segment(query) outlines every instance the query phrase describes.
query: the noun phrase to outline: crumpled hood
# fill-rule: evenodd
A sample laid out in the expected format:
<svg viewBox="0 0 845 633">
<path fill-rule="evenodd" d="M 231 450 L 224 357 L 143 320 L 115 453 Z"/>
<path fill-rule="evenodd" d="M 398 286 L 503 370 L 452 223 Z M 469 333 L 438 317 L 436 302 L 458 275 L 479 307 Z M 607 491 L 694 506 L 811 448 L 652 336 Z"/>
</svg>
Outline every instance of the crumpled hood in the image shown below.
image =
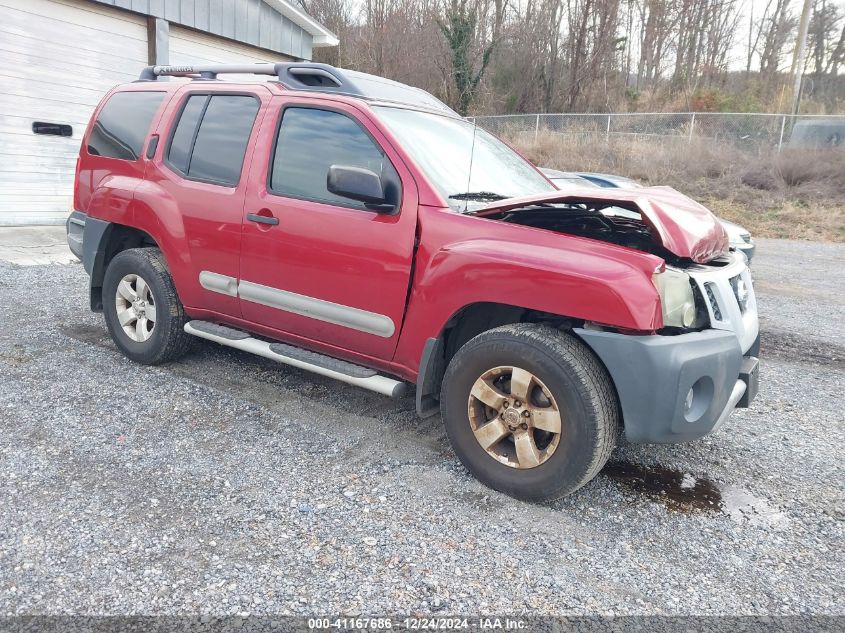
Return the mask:
<svg viewBox="0 0 845 633">
<path fill-rule="evenodd" d="M 644 222 L 650 227 L 661 245 L 676 256 L 689 259 L 697 263 L 705 263 L 729 252 L 729 238 L 721 223 L 707 208 L 670 187 L 658 187 L 601 189 L 597 188 L 569 189 L 523 197 L 506 199 L 489 204 L 476 211 L 476 215 L 483 216 L 536 204 L 586 201 L 632 203 L 640 212 Z"/>
</svg>

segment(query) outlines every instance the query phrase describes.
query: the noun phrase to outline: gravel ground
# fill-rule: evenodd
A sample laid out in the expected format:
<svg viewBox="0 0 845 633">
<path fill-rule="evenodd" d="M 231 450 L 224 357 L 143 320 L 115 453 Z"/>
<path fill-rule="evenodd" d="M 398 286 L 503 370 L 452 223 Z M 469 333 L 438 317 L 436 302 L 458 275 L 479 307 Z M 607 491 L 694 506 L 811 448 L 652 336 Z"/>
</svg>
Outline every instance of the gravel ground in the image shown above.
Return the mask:
<svg viewBox="0 0 845 633">
<path fill-rule="evenodd" d="M 134 365 L 116 351 L 99 316 L 87 311 L 87 280 L 80 265 L 0 268 L 0 614 L 398 614 L 402 613 L 697 614 L 844 614 L 843 400 L 845 297 L 842 278 L 845 245 L 761 241 L 755 266 L 764 326 L 761 392 L 752 409 L 738 411 L 718 434 L 684 446 L 621 446 L 610 468 L 577 494 L 550 507 L 521 503 L 482 487 L 463 470 L 447 443 L 439 417 L 418 421 L 410 398 L 396 401 L 208 343 L 181 362 L 155 369 Z"/>
</svg>

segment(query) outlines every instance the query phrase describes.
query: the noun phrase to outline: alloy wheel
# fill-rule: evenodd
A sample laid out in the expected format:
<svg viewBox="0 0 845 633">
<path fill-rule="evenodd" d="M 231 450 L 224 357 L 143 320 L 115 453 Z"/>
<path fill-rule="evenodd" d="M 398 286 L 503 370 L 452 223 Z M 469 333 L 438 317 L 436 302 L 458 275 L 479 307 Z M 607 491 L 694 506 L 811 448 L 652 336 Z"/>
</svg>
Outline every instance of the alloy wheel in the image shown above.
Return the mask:
<svg viewBox="0 0 845 633">
<path fill-rule="evenodd" d="M 123 277 L 117 287 L 115 298 L 116 312 L 118 320 L 125 334 L 132 340 L 136 342 L 145 342 L 152 336 L 156 320 L 156 308 L 154 298 L 147 282 L 137 274 L 128 274 Z"/>
<path fill-rule="evenodd" d="M 478 378 L 471 389 L 468 401 L 469 420 L 476 440 L 491 457 L 512 468 L 525 469 L 537 467 L 549 459 L 559 444 L 562 427 L 560 410 L 550 391 L 537 376 L 522 368 L 509 366 L 500 366 L 487 371 Z"/>
</svg>

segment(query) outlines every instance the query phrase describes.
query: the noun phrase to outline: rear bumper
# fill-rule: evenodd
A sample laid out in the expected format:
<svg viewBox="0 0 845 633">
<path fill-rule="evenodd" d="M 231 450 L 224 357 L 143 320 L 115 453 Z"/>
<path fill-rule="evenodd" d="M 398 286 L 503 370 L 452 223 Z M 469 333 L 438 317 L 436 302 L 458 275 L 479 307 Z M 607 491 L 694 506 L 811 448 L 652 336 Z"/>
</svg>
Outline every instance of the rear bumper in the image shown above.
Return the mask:
<svg viewBox="0 0 845 633">
<path fill-rule="evenodd" d="M 68 219 L 66 225 L 68 245 L 75 256 L 81 260 L 84 269 L 90 278 L 89 292 L 91 309 L 96 312 L 102 311 L 101 288 L 104 272 L 105 250 L 108 240 L 103 238 L 111 225 L 109 222 L 90 217 L 80 211 L 73 211 Z"/>
<path fill-rule="evenodd" d="M 626 437 L 630 442 L 647 443 L 675 443 L 695 440 L 717 429 L 737 406 L 748 406 L 757 392 L 757 359 L 752 356 L 744 356 L 735 335 L 728 331 L 710 330 L 674 336 L 633 336 L 599 331 L 576 329 L 576 333 L 603 361 L 615 384 L 623 416 Z"/>
<path fill-rule="evenodd" d="M 67 242 L 72 253 L 79 259 L 83 260 L 83 239 L 87 215 L 78 211 L 73 211 L 68 218 L 66 222 Z"/>
<path fill-rule="evenodd" d="M 68 218 L 66 223 L 67 239 L 70 251 L 82 261 L 85 271 L 90 275 L 94 274 L 96 266 L 102 266 L 104 241 L 103 237 L 110 225 L 109 222 L 90 217 L 83 212 L 73 211 Z"/>
</svg>

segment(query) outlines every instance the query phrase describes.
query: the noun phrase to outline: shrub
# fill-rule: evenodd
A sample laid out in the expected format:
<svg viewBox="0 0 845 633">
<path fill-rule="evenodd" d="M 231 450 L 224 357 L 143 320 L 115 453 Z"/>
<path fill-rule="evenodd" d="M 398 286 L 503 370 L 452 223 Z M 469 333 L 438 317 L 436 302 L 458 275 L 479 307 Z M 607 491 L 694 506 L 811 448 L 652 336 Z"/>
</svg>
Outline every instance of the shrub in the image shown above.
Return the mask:
<svg viewBox="0 0 845 633">
<path fill-rule="evenodd" d="M 840 180 L 845 179 L 845 152 L 834 150 L 808 150 L 788 149 L 776 157 L 774 164 L 774 168 L 782 180 L 787 186 L 796 187 L 809 182 L 830 180 L 835 178 Z"/>
<path fill-rule="evenodd" d="M 742 183 L 752 188 L 767 191 L 773 191 L 779 189 L 779 182 L 772 172 L 770 166 L 766 165 L 755 165 L 743 173 L 740 179 Z"/>
</svg>

